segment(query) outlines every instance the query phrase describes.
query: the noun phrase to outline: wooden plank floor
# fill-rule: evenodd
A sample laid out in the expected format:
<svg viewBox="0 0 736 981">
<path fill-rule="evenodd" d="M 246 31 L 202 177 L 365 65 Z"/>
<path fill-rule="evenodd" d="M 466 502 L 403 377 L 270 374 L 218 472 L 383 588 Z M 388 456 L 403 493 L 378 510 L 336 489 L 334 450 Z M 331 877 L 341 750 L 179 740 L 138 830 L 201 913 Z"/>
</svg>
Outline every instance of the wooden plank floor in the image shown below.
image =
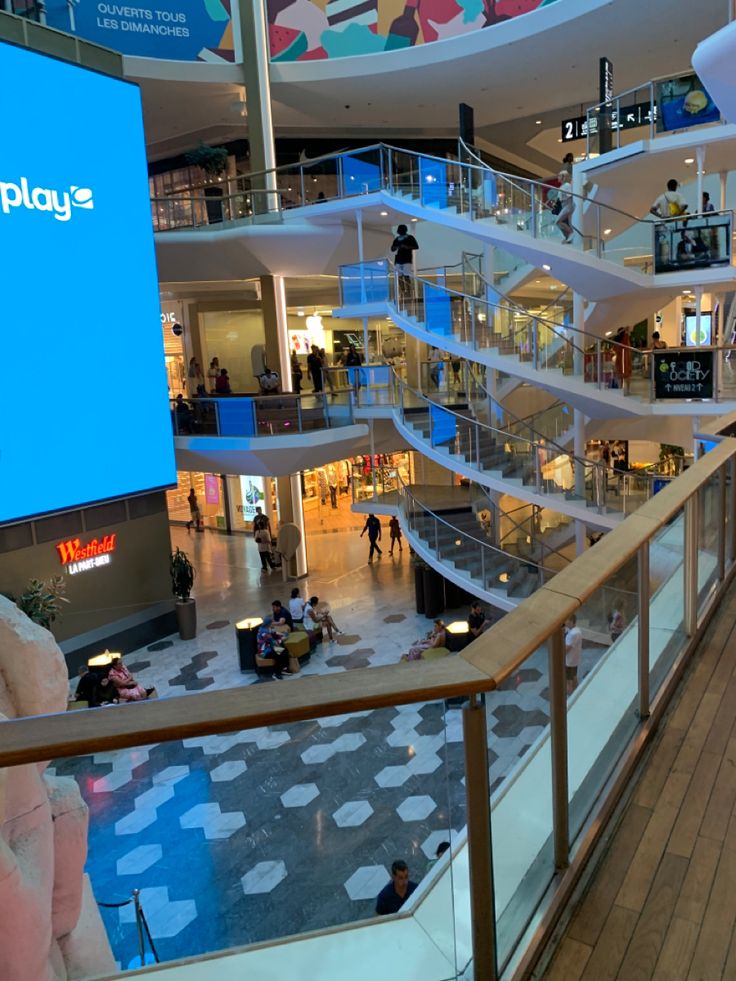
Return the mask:
<svg viewBox="0 0 736 981">
<path fill-rule="evenodd" d="M 547 981 L 716 981 L 736 978 L 736 668 L 736 585 L 732 585 L 711 623 L 657 735 L 653 750 L 639 777 L 604 856 L 574 912 L 547 971 L 542 975 Z"/>
</svg>

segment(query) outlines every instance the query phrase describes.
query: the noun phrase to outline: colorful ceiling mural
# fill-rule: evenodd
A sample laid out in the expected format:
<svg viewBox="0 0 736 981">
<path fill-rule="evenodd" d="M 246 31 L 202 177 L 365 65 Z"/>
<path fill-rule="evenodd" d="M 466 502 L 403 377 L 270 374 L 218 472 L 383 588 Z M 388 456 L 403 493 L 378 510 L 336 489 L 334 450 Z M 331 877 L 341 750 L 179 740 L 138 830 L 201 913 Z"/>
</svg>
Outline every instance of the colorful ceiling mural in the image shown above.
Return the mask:
<svg viewBox="0 0 736 981">
<path fill-rule="evenodd" d="M 401 49 L 473 32 L 525 14 L 552 3 L 557 0 L 267 0 L 271 61 L 276 62 L 319 60 Z"/>
</svg>

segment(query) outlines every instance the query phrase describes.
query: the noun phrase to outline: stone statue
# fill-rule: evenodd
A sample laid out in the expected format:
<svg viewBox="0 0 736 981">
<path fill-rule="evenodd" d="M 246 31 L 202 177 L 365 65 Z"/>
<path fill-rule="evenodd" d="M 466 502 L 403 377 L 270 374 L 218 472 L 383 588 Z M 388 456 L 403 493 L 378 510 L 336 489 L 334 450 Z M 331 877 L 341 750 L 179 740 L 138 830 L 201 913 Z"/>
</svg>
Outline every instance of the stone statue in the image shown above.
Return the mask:
<svg viewBox="0 0 736 981">
<path fill-rule="evenodd" d="M 88 811 L 74 778 L 47 776 L 47 762 L 0 769 L 0 975 L 3 981 L 67 981 L 116 972 L 116 967 L 84 867 L 87 850 Z M 68 689 L 65 660 L 51 633 L 28 619 L 12 602 L 0 595 L 0 720 L 66 711 Z"/>
</svg>

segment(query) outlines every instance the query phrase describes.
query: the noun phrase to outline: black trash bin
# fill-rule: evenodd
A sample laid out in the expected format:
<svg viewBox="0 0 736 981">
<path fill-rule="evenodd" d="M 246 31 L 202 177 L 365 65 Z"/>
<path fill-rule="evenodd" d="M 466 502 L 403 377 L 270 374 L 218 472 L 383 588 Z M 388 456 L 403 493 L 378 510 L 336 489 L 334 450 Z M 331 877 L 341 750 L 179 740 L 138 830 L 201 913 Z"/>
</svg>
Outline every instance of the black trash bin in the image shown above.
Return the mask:
<svg viewBox="0 0 736 981">
<path fill-rule="evenodd" d="M 436 619 L 444 610 L 444 582 L 442 577 L 434 570 L 427 566 L 423 571 L 424 609 L 425 616 L 430 619 Z"/>
<path fill-rule="evenodd" d="M 235 624 L 239 660 L 240 672 L 254 672 L 256 669 L 257 637 L 258 630 L 263 622 L 261 618 L 247 618 Z"/>
<path fill-rule="evenodd" d="M 416 612 L 422 615 L 425 611 L 425 601 L 423 571 L 426 567 L 423 563 L 417 562 L 414 566 L 415 590 L 415 598 Z"/>
</svg>

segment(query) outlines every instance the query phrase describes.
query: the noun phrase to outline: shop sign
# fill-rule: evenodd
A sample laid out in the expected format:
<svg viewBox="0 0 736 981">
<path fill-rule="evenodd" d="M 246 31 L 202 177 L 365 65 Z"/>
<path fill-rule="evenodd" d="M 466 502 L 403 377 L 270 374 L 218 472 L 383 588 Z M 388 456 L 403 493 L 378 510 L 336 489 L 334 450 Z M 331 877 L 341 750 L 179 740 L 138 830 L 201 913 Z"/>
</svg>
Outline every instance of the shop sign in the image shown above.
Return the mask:
<svg viewBox="0 0 736 981">
<path fill-rule="evenodd" d="M 60 562 L 64 567 L 66 573 L 73 575 L 109 564 L 111 560 L 111 553 L 116 550 L 117 540 L 117 533 L 105 535 L 102 539 L 95 538 L 83 545 L 78 537 L 57 543 L 55 547 L 58 553 Z"/>
<path fill-rule="evenodd" d="M 627 130 L 649 125 L 652 117 L 652 104 L 648 102 L 642 102 L 610 111 L 610 130 Z M 563 120 L 561 124 L 561 134 L 562 142 L 569 142 L 585 138 L 588 134 L 595 135 L 598 130 L 598 114 L 593 114 L 589 119 L 585 115 Z M 654 119 L 658 118 L 655 105 L 654 110 Z"/>
<path fill-rule="evenodd" d="M 250 477 L 240 476 L 240 483 L 242 499 L 242 503 L 236 506 L 236 510 L 241 513 L 244 521 L 253 521 L 256 515 L 256 508 L 263 505 L 265 498 L 265 489 L 263 477 Z"/>
<path fill-rule="evenodd" d="M 205 501 L 207 504 L 218 505 L 220 502 L 219 479 L 216 475 L 208 474 L 204 474 L 205 497 Z"/>
<path fill-rule="evenodd" d="M 657 131 L 670 131 L 689 128 L 721 121 L 720 112 L 697 75 L 692 74 L 659 81 L 656 86 L 656 97 L 659 110 Z"/>
<path fill-rule="evenodd" d="M 680 351 L 653 352 L 654 364 L 655 399 L 713 399 L 713 351 L 702 351 L 697 353 L 691 351 Z"/>
<path fill-rule="evenodd" d="M 183 61 L 234 62 L 233 36 L 229 6 L 219 0 L 138 0 L 133 4 L 100 0 L 46 0 L 44 6 L 47 25 L 113 49 L 126 55 Z"/>
</svg>

